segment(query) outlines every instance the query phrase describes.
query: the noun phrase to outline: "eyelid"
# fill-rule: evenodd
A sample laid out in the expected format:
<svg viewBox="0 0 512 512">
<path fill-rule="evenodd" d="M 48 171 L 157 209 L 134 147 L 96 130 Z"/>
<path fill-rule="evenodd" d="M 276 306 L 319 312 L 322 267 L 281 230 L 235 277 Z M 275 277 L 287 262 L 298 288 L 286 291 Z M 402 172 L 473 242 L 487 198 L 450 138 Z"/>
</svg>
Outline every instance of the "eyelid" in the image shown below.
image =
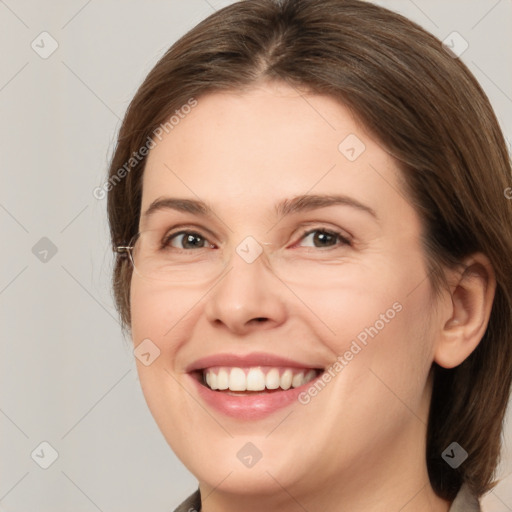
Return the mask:
<svg viewBox="0 0 512 512">
<path fill-rule="evenodd" d="M 182 225 L 174 226 L 166 230 L 162 238 L 168 240 L 176 236 L 181 234 L 192 233 L 198 234 L 206 240 L 212 245 L 219 245 L 213 241 L 212 243 L 212 238 L 215 239 L 215 235 L 208 229 L 203 227 L 195 226 L 192 224 L 184 224 Z"/>
<path fill-rule="evenodd" d="M 353 246 L 353 237 L 345 231 L 338 228 L 331 228 L 324 225 L 320 225 L 305 229 L 302 229 L 301 234 L 296 243 L 292 243 L 294 247 L 296 245 L 306 237 L 315 232 L 320 231 L 337 236 L 344 245 Z M 337 246 L 326 247 L 325 249 L 334 248 L 339 247 Z"/>
<path fill-rule="evenodd" d="M 217 247 L 217 245 L 211 242 L 209 237 L 204 236 L 199 230 L 184 229 L 180 229 L 180 230 L 166 234 L 162 240 L 166 242 L 164 243 L 169 245 L 174 242 L 177 237 L 186 235 L 191 234 L 197 235 L 204 239 L 208 245 L 204 247 L 200 247 L 192 249 L 187 249 L 180 247 L 173 247 L 174 250 L 181 251 L 187 251 L 192 250 L 196 251 L 202 249 L 212 249 Z"/>
<path fill-rule="evenodd" d="M 319 224 L 311 227 L 301 227 L 300 236 L 290 245 L 293 247 L 297 246 L 304 238 L 317 231 L 321 231 L 337 236 L 343 245 L 352 246 L 354 237 L 345 231 L 338 228 L 329 227 L 325 225 Z M 168 241 L 179 235 L 194 233 L 205 239 L 210 246 L 210 248 L 219 246 L 220 244 L 212 241 L 211 238 L 216 238 L 211 231 L 206 228 L 194 226 L 193 224 L 189 224 L 185 225 L 175 226 L 167 231 L 163 238 Z M 270 242 L 259 242 L 265 245 L 274 245 Z M 334 245 L 336 246 L 327 247 L 323 250 L 339 247 L 339 245 Z M 205 235 L 205 232 L 212 234 Z M 189 249 L 181 249 L 185 251 Z"/>
</svg>

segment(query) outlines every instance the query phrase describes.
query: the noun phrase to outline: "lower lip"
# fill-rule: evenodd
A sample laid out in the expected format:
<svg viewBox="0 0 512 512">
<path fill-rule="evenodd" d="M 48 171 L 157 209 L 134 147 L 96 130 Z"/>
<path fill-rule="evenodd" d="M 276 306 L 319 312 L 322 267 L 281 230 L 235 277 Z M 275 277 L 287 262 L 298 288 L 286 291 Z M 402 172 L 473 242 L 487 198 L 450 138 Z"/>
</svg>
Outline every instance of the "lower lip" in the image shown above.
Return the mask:
<svg viewBox="0 0 512 512">
<path fill-rule="evenodd" d="M 298 396 L 304 391 L 314 384 L 321 376 L 321 374 L 314 379 L 299 387 L 277 392 L 256 394 L 238 395 L 233 395 L 223 392 L 214 391 L 201 383 L 193 375 L 189 374 L 201 397 L 207 405 L 228 416 L 244 420 L 253 420 L 263 418 L 294 403 L 298 404 Z"/>
</svg>

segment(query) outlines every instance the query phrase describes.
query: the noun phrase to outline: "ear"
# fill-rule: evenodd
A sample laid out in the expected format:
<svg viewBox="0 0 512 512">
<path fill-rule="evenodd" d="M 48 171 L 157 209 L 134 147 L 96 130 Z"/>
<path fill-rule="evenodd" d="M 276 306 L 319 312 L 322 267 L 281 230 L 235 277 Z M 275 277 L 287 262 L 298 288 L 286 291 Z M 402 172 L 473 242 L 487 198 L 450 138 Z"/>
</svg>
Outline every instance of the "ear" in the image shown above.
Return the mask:
<svg viewBox="0 0 512 512">
<path fill-rule="evenodd" d="M 442 314 L 443 322 L 437 341 L 434 354 L 434 361 L 444 368 L 452 368 L 459 365 L 473 352 L 480 342 L 488 325 L 496 288 L 496 280 L 494 270 L 488 258 L 484 254 L 478 253 L 466 259 L 463 263 L 462 270 L 448 271 L 448 280 L 450 284 L 450 296 L 443 306 Z"/>
</svg>

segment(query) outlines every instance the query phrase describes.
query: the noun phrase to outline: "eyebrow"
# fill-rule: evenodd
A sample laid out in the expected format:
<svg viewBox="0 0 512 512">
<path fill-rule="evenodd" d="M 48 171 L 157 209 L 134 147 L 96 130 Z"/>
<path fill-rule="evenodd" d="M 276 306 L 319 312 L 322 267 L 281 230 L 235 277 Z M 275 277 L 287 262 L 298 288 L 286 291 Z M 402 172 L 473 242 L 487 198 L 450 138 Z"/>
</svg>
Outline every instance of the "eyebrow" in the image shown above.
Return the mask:
<svg viewBox="0 0 512 512">
<path fill-rule="evenodd" d="M 378 217 L 375 210 L 355 199 L 345 195 L 301 195 L 293 198 L 284 200 L 277 205 L 275 209 L 278 216 L 285 216 L 293 213 L 297 213 L 332 206 L 340 205 L 349 206 L 369 214 L 377 219 Z"/>
<path fill-rule="evenodd" d="M 275 207 L 276 214 L 281 217 L 296 213 L 318 209 L 338 205 L 349 206 L 361 211 L 369 214 L 378 220 L 378 217 L 374 209 L 349 196 L 343 195 L 302 195 L 281 201 Z M 144 213 L 142 217 L 147 218 L 159 211 L 170 209 L 178 211 L 197 215 L 206 216 L 213 214 L 213 209 L 204 202 L 199 200 L 180 198 L 162 197 L 153 201 Z"/>
</svg>

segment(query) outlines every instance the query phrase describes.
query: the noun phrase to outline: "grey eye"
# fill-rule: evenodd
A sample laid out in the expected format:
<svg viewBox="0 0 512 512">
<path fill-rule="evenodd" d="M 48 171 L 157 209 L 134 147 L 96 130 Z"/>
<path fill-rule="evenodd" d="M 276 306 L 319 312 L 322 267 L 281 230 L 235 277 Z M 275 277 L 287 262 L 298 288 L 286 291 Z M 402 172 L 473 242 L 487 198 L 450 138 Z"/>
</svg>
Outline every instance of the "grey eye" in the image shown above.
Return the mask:
<svg viewBox="0 0 512 512">
<path fill-rule="evenodd" d="M 176 233 L 172 235 L 168 238 L 167 245 L 177 248 L 182 249 L 193 249 L 202 248 L 210 246 L 208 240 L 201 235 L 195 232 L 188 231 L 186 232 L 182 232 Z"/>
</svg>

